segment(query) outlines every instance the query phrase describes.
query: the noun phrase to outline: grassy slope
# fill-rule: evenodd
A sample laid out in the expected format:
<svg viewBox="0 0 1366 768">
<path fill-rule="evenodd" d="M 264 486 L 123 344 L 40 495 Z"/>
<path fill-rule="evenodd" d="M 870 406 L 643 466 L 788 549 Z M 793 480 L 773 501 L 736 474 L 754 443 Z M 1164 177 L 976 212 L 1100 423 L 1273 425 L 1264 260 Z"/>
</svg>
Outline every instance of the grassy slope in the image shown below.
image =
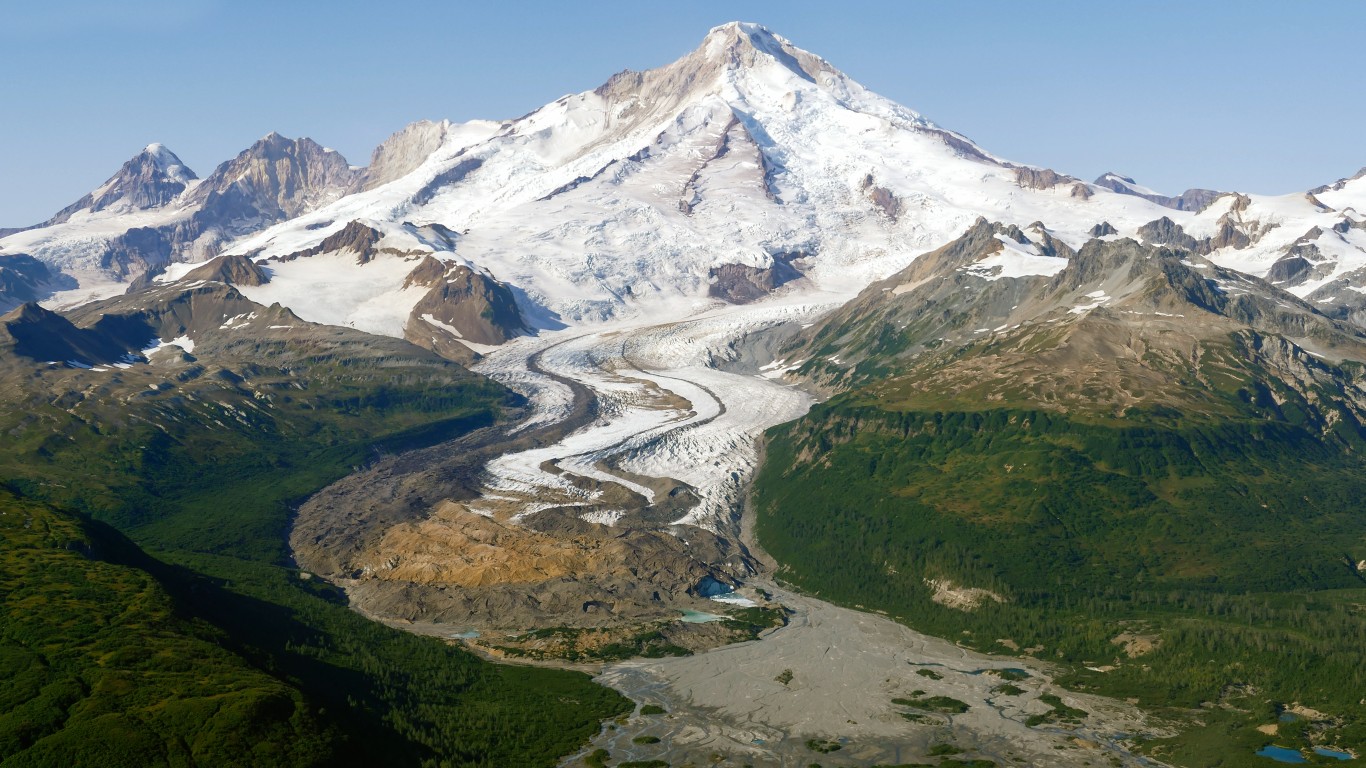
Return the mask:
<svg viewBox="0 0 1366 768">
<path fill-rule="evenodd" d="M 1366 463 L 1359 458 L 1360 443 L 1345 445 L 1288 422 L 1260 418 L 1204 420 L 1143 413 L 1095 420 L 1002 407 L 971 412 L 902 409 L 857 390 L 814 409 L 805 419 L 771 430 L 767 461 L 757 481 L 758 536 L 785 568 L 784 578 L 833 600 L 884 609 L 925 631 L 970 638 L 975 646 L 1004 652 L 995 639 L 1008 637 L 1022 647 L 1043 645 L 1045 656 L 1093 666 L 1119 662 L 1110 674 L 1080 671 L 1069 683 L 1152 705 L 1194 707 L 1203 702 L 1233 701 L 1246 713 L 1210 712 L 1208 725 L 1163 748 L 1188 765 L 1258 764 L 1247 747 L 1271 740 L 1251 727 L 1273 721 L 1275 704 L 1301 701 L 1345 718 L 1339 743 L 1366 746 L 1366 723 L 1358 703 L 1366 678 L 1365 588 L 1351 564 L 1366 557 L 1366 519 L 1357 510 L 1366 493 Z M 1008 599 L 965 614 L 933 603 L 926 578 L 995 590 Z M 1162 636 L 1160 649 L 1131 662 L 1111 640 L 1123 629 Z"/>
<path fill-rule="evenodd" d="M 164 612 L 221 647 L 225 683 L 249 688 L 269 680 L 278 701 L 271 727 L 296 729 L 289 750 L 226 717 L 215 717 L 222 734 L 206 734 L 198 721 L 178 719 L 159 736 L 167 761 L 177 741 L 205 740 L 206 748 L 239 752 L 232 760 L 209 759 L 199 764 L 253 764 L 231 739 L 261 745 L 261 764 L 306 765 L 319 759 L 328 763 L 465 766 L 554 765 L 556 756 L 572 751 L 627 702 L 578 673 L 493 666 L 434 639 L 417 637 L 367 621 L 346 608 L 337 589 L 302 577 L 290 564 L 285 542 L 291 504 L 381 451 L 423 444 L 489 423 L 496 417 L 503 391 L 474 377 L 438 382 L 382 370 L 378 379 L 340 367 L 313 367 L 295 396 L 276 397 L 269 408 L 248 408 L 241 388 L 223 387 L 115 404 L 87 397 L 78 409 L 37 396 L 0 416 L 10 443 L 0 459 L 0 475 L 12 491 L 111 523 L 160 560 L 127 575 L 165 593 Z M 53 721 L 42 753 L 22 739 L 3 764 L 67 763 L 96 741 L 117 742 L 131 733 L 119 719 L 83 722 Z M 174 680 L 150 679 L 139 687 L 139 698 L 152 708 L 169 706 L 186 695 Z M 72 588 L 73 572 L 46 566 L 30 572 L 23 582 L 59 591 Z M 126 703 L 102 687 L 85 684 L 81 708 L 120 713 Z M 77 678 L 97 676 L 99 658 L 87 656 L 73 666 Z M 115 635 L 106 640 L 111 648 L 138 649 L 135 636 Z M 6 715 L 26 705 L 28 696 L 8 701 Z M 33 616 L 44 623 L 56 618 L 40 605 Z M 198 662 L 181 666 L 190 675 L 200 671 Z"/>
</svg>

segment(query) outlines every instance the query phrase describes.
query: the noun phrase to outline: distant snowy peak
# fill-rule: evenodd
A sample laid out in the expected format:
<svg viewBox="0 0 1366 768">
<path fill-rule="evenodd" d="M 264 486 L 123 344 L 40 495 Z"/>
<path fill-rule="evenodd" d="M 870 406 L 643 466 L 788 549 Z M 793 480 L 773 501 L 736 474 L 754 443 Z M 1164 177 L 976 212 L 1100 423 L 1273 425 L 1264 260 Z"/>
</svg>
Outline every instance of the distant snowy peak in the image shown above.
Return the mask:
<svg viewBox="0 0 1366 768">
<path fill-rule="evenodd" d="M 184 165 L 179 157 L 161 143 L 151 143 L 145 147 L 138 157 L 150 160 L 155 166 L 159 170 L 169 178 L 186 183 L 197 178 L 193 171 Z"/>
<path fill-rule="evenodd" d="M 1139 196 L 1161 196 L 1154 190 L 1137 184 L 1133 178 L 1112 172 L 1107 172 L 1096 179 L 1094 183 L 1121 193 L 1132 194 Z"/>
<path fill-rule="evenodd" d="M 591 93 L 607 102 L 609 118 L 615 114 L 627 118 L 655 118 L 685 105 L 702 106 L 711 101 L 723 101 L 744 119 L 762 108 L 777 106 L 787 115 L 801 110 L 804 100 L 821 93 L 834 105 L 850 110 L 875 115 L 906 129 L 942 130 L 918 113 L 871 93 L 818 55 L 797 47 L 759 24 L 734 22 L 712 28 L 697 49 L 670 64 L 642 72 L 622 71 Z"/>
<path fill-rule="evenodd" d="M 1358 218 L 1366 215 L 1366 167 L 1351 177 L 1342 179 L 1332 184 L 1323 186 L 1310 191 L 1307 196 L 1311 203 L 1337 211 L 1354 214 Z"/>
<path fill-rule="evenodd" d="M 844 77 L 823 59 L 793 45 L 787 40 L 758 24 L 742 22 L 731 22 L 711 29 L 694 55 L 716 62 L 729 69 L 753 68 L 774 61 L 799 76 L 814 82 L 823 76 Z"/>
<path fill-rule="evenodd" d="M 76 213 L 83 211 L 92 213 L 107 210 L 114 212 L 128 212 L 151 209 L 165 205 L 180 195 L 197 177 L 174 153 L 159 143 L 153 143 L 122 165 L 119 171 L 98 188 L 58 213 L 47 224 L 57 224 L 68 220 Z"/>
<path fill-rule="evenodd" d="M 1315 195 L 1336 191 L 1340 191 L 1346 187 L 1352 182 L 1366 179 L 1366 167 L 1362 167 L 1355 175 L 1341 179 L 1331 184 L 1327 184 L 1316 188 L 1308 192 Z"/>
<path fill-rule="evenodd" d="M 1225 193 L 1213 190 L 1193 188 L 1187 190 L 1179 196 L 1167 196 L 1136 183 L 1134 179 L 1109 171 L 1096 179 L 1094 184 L 1116 192 L 1142 198 L 1174 210 L 1197 212 L 1203 211 L 1215 200 Z"/>
</svg>

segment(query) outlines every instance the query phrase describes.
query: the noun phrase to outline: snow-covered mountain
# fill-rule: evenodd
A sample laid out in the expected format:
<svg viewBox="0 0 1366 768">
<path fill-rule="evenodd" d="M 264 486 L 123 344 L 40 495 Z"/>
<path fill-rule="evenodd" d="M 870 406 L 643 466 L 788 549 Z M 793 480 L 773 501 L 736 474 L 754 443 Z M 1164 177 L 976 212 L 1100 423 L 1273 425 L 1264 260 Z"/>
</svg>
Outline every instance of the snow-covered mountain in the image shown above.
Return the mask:
<svg viewBox="0 0 1366 768">
<path fill-rule="evenodd" d="M 824 291 L 849 296 L 959 234 L 979 217 L 1024 227 L 1037 222 L 1073 250 L 1097 234 L 1185 244 L 1222 266 L 1264 277 L 1345 317 L 1362 306 L 1366 293 L 1366 180 L 1359 176 L 1308 193 L 1262 196 L 1194 190 L 1169 198 L 1112 173 L 1089 184 L 1060 172 L 1004 161 L 966 138 L 867 90 L 825 61 L 756 24 L 732 23 L 710 30 L 699 48 L 669 65 L 643 72 L 622 71 L 594 90 L 566 96 L 512 121 L 414 123 L 376 149 L 369 168 L 357 170 L 307 139 L 292 143 L 273 134 L 164 205 L 113 215 L 111 209 L 75 213 L 65 222 L 0 239 L 0 254 L 26 253 L 61 269 L 128 279 L 139 270 L 138 259 L 107 257 L 108 244 L 138 227 L 158 233 L 170 243 L 140 262 L 153 269 L 160 261 L 199 261 L 220 253 L 242 255 L 265 267 L 269 283 L 242 289 L 288 306 L 308 318 L 393 335 L 406 334 L 421 292 L 407 279 L 421 257 L 470 269 L 514 294 L 522 316 L 534 326 L 587 322 L 634 314 L 686 314 L 719 301 L 749 301 L 775 291 Z M 357 222 L 377 235 L 393 253 L 371 260 L 332 256 L 319 246 Z M 188 270 L 174 266 L 162 280 L 176 279 Z M 448 333 L 438 325 L 420 329 L 423 335 Z"/>
<path fill-rule="evenodd" d="M 359 175 L 340 155 L 306 138 L 295 141 L 271 132 L 201 181 L 166 147 L 154 143 L 125 163 L 118 173 L 89 194 L 36 227 L 25 228 L 0 239 L 0 266 L 11 256 L 30 256 L 55 269 L 62 278 L 48 281 L 58 305 L 123 292 L 126 282 L 177 261 L 201 261 L 217 254 L 223 244 L 335 200 L 357 186 Z M 0 308 L 11 306 L 22 297 L 0 294 Z"/>
<path fill-rule="evenodd" d="M 1134 179 L 1111 172 L 1107 172 L 1096 179 L 1093 184 L 1124 194 L 1129 194 L 1155 202 L 1162 206 L 1178 210 L 1200 212 L 1223 193 L 1207 189 L 1189 189 L 1177 196 L 1164 195 L 1149 188 L 1139 185 Z"/>
<path fill-rule="evenodd" d="M 153 143 L 125 163 L 117 173 L 98 188 L 58 213 L 45 224 L 49 226 L 67 221 L 80 212 L 94 213 L 109 210 L 114 213 L 126 213 L 160 207 L 170 202 L 198 178 L 175 154 L 161 144 Z"/>
</svg>

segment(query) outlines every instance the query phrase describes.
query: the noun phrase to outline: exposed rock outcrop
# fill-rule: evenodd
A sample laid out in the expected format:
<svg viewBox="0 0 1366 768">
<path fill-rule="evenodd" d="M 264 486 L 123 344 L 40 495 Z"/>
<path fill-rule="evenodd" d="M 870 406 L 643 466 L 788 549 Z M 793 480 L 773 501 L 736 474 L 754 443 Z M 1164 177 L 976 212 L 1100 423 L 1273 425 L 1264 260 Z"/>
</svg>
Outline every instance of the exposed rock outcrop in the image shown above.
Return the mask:
<svg viewBox="0 0 1366 768">
<path fill-rule="evenodd" d="M 1080 180 L 1070 176 L 1060 174 L 1050 169 L 1019 166 L 1015 168 L 1015 176 L 1017 184 L 1024 188 L 1042 190 L 1050 189 L 1064 183 L 1081 184 Z M 1078 196 L 1074 187 L 1072 196 Z"/>
<path fill-rule="evenodd" d="M 170 262 L 176 252 L 176 241 L 162 228 L 139 227 L 130 229 L 106 242 L 98 263 L 100 269 L 113 276 L 122 279 L 164 266 Z"/>
<path fill-rule="evenodd" d="M 411 124 L 389 137 L 373 151 L 369 166 L 360 174 L 358 187 L 363 190 L 371 189 L 402 177 L 416 169 L 432 155 L 444 142 L 450 129 L 449 121 L 438 122 L 423 120 Z"/>
<path fill-rule="evenodd" d="M 1185 232 L 1184 228 L 1165 216 L 1141 226 L 1137 231 L 1138 237 L 1149 243 L 1179 247 L 1203 255 L 1207 255 L 1224 248 L 1244 249 L 1250 246 L 1261 236 L 1262 230 L 1255 228 L 1252 236 L 1248 234 L 1246 225 L 1235 218 L 1232 213 L 1227 213 L 1218 220 L 1218 228 L 1213 236 L 1198 239 Z"/>
<path fill-rule="evenodd" d="M 1197 212 L 1202 211 L 1225 193 L 1213 190 L 1196 188 L 1189 189 L 1177 196 L 1168 196 L 1135 189 L 1136 182 L 1132 179 L 1112 172 L 1104 174 L 1095 180 L 1094 184 L 1121 194 L 1136 196 L 1175 210 Z"/>
<path fill-rule="evenodd" d="M 356 175 L 343 156 L 307 138 L 292 140 L 272 132 L 232 159 L 220 165 L 191 192 L 188 201 L 203 204 L 196 218 L 201 226 L 222 226 L 235 230 L 252 222 L 272 222 L 294 217 L 339 197 L 355 183 Z"/>
<path fill-rule="evenodd" d="M 183 281 L 213 281 L 235 285 L 256 286 L 263 285 L 269 281 L 269 274 L 262 268 L 245 255 L 228 255 L 217 258 L 206 264 L 191 271 L 184 276 Z"/>
<path fill-rule="evenodd" d="M 1325 258 L 1317 246 L 1311 243 L 1297 243 L 1289 248 L 1285 254 L 1273 264 L 1264 278 L 1273 284 L 1294 286 L 1310 280 L 1319 279 L 1331 275 L 1337 265 L 1331 260 Z"/>
<path fill-rule="evenodd" d="M 444 278 L 451 266 L 428 254 L 419 263 L 406 277 L 403 284 L 405 290 L 414 286 L 431 288 Z"/>
<path fill-rule="evenodd" d="M 272 261 L 286 262 L 301 258 L 306 258 L 328 253 L 347 251 L 355 254 L 358 264 L 366 264 L 375 258 L 380 252 L 377 246 L 383 237 L 379 231 L 358 221 L 352 221 L 341 230 L 323 239 L 318 245 L 281 256 L 270 257 Z"/>
<path fill-rule="evenodd" d="M 405 329 L 405 336 L 409 341 L 447 356 L 452 340 L 483 345 L 498 345 L 527 330 L 510 288 L 490 276 L 463 265 L 453 266 L 433 283 L 430 278 L 436 269 L 425 259 L 408 277 L 407 284 L 430 284 L 431 288 L 414 306 Z M 455 350 L 457 360 L 469 353 Z"/>
<path fill-rule="evenodd" d="M 744 304 L 763 298 L 780 286 L 802 277 L 801 273 L 793 266 L 793 262 L 805 255 L 798 253 L 771 254 L 771 267 L 758 267 L 741 264 L 725 264 L 710 268 L 708 294 L 734 304 Z"/>
<path fill-rule="evenodd" d="M 74 281 L 67 277 L 50 269 L 47 265 L 27 254 L 2 254 L 0 258 L 0 313 L 24 303 L 41 299 L 54 289 L 74 287 Z"/>
<path fill-rule="evenodd" d="M 899 197 L 888 188 L 877 185 L 872 174 L 867 174 L 861 185 L 862 190 L 869 200 L 875 205 L 893 222 L 897 221 L 903 210 L 903 203 Z"/>
<path fill-rule="evenodd" d="M 189 183 L 197 178 L 193 171 L 186 167 L 175 154 L 160 144 L 152 144 L 124 164 L 117 173 L 98 188 L 57 213 L 45 224 L 50 225 L 67 221 L 75 214 L 82 211 L 95 212 L 113 208 L 131 211 L 160 207 L 170 202 L 183 192 Z"/>
<path fill-rule="evenodd" d="M 138 346 L 125 344 L 116 335 L 109 332 L 109 323 L 89 329 L 79 328 L 66 318 L 35 303 L 26 303 L 0 318 L 0 349 L 36 362 L 54 362 L 88 366 L 117 361 L 136 350 Z"/>
</svg>

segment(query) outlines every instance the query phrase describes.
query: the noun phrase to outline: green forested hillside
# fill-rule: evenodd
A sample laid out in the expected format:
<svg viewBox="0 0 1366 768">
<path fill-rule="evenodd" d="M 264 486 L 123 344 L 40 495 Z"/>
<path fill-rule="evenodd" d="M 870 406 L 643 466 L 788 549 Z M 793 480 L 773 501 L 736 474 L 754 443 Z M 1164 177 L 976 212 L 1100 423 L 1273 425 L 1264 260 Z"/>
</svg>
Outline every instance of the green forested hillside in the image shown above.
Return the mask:
<svg viewBox="0 0 1366 768">
<path fill-rule="evenodd" d="M 6 689 L 0 696 L 0 765 L 196 766 L 551 766 L 630 703 L 579 673 L 491 665 L 437 639 L 412 635 L 366 620 L 348 608 L 341 591 L 293 567 L 286 542 L 292 504 L 380 453 L 425 445 L 495 422 L 510 401 L 503 388 L 407 344 L 329 328 L 327 338 L 249 342 L 236 352 L 207 346 L 196 358 L 100 372 L 3 361 L 0 414 L 3 549 L 0 639 Z"/>
<path fill-rule="evenodd" d="M 771 430 L 766 464 L 757 481 L 758 538 L 784 567 L 779 576 L 830 599 L 885 610 L 919 629 L 957 638 L 984 650 L 1034 649 L 1034 654 L 1077 664 L 1071 684 L 1156 706 L 1196 707 L 1225 700 L 1232 691 L 1257 692 L 1238 706 L 1251 709 L 1232 733 L 1255 741 L 1252 725 L 1275 721 L 1275 708 L 1300 701 L 1343 718 L 1333 738 L 1359 745 L 1366 743 L 1366 722 L 1359 703 L 1366 681 L 1366 585 L 1355 564 L 1366 558 L 1366 467 L 1359 439 L 1348 443 L 1281 421 L 1184 418 L 1134 412 L 1122 419 L 1091 419 L 1038 410 L 1000 408 L 954 413 L 879 407 L 857 390 L 814 409 L 805 419 Z M 995 592 L 969 612 L 935 603 L 933 580 Z M 1131 659 L 1125 651 L 1123 633 L 1155 639 L 1156 649 Z M 1115 666 L 1102 674 L 1086 668 Z"/>
<path fill-rule="evenodd" d="M 979 648 L 1067 662 L 1071 685 L 1139 702 L 1170 718 L 1183 734 L 1149 752 L 1177 765 L 1259 765 L 1261 744 L 1366 746 L 1366 366 L 1366 334 L 1269 283 L 1222 269 L 1191 251 L 1121 238 L 1092 239 L 1077 250 L 1058 244 L 1040 224 L 1024 231 L 980 220 L 958 240 L 930 253 L 790 339 L 782 350 L 802 362 L 798 374 L 839 393 L 795 422 L 773 428 L 755 490 L 759 542 L 781 563 L 780 577 L 836 601 L 881 609 L 917 628 Z M 1057 274 L 1009 278 L 977 269 L 1008 240 L 1068 260 Z"/>
<path fill-rule="evenodd" d="M 215 627 L 185 616 L 163 584 L 145 569 L 151 562 L 136 547 L 106 527 L 0 492 L 0 668 L 7 683 L 0 697 L 0 763 L 18 766 L 92 765 L 129 767 L 174 764 L 327 765 L 338 761 L 341 735 L 295 687 L 251 665 L 247 660 L 223 647 L 231 642 Z"/>
</svg>

